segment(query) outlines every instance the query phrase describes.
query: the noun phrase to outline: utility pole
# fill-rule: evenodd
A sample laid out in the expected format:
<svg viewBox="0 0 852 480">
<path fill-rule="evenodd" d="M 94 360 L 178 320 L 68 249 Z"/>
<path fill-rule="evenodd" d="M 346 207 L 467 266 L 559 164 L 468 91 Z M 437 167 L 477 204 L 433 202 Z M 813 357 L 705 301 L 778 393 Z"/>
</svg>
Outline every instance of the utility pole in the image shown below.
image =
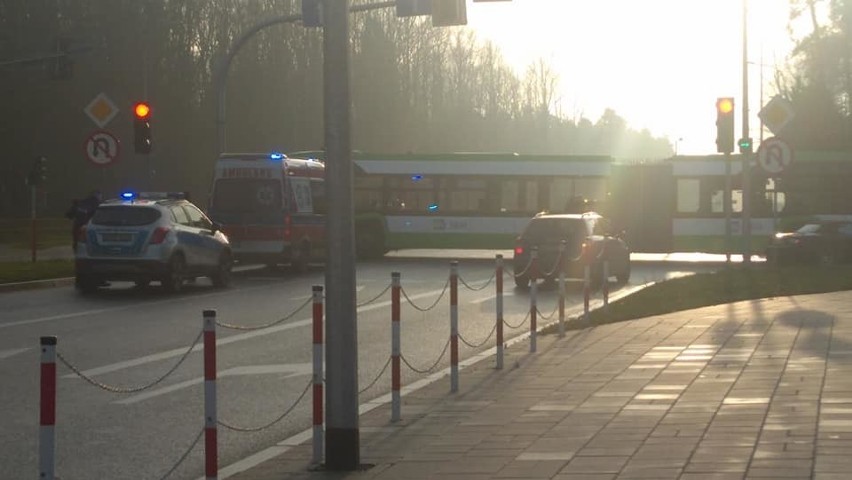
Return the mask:
<svg viewBox="0 0 852 480">
<path fill-rule="evenodd" d="M 747 0 L 743 0 L 742 23 L 742 33 L 743 37 L 742 50 L 743 99 L 742 104 L 742 140 L 748 144 L 747 149 L 741 146 L 742 166 L 742 212 L 743 262 L 746 267 L 750 266 L 751 253 L 751 161 L 753 145 L 749 135 L 748 65 L 747 32 Z"/>
<path fill-rule="evenodd" d="M 355 284 L 355 257 L 353 196 L 350 121 L 351 114 L 348 0 L 325 0 L 320 5 L 323 22 L 324 54 L 324 111 L 327 191 L 329 196 L 327 258 L 325 278 L 326 291 L 327 345 L 326 352 L 327 378 L 326 401 L 326 437 L 325 466 L 331 470 L 356 470 L 360 464 L 358 389 L 357 312 Z"/>
</svg>

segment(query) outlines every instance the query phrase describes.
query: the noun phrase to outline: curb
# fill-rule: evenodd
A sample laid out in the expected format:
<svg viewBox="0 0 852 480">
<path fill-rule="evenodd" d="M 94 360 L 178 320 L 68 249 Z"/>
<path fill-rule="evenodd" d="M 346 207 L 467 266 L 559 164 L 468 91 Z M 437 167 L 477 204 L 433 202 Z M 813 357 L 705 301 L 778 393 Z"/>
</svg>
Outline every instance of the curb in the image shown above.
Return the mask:
<svg viewBox="0 0 852 480">
<path fill-rule="evenodd" d="M 0 283 L 0 294 L 10 292 L 32 290 L 69 286 L 73 286 L 75 281 L 75 277 L 64 277 L 60 278 L 46 279 L 22 282 L 4 283 Z M 231 273 L 237 275 L 262 268 L 263 266 L 249 265 L 235 268 Z"/>
<path fill-rule="evenodd" d="M 31 290 L 74 285 L 74 277 L 62 277 L 64 278 L 59 278 L 21 282 L 5 283 L 0 283 L 0 293 L 27 290 Z"/>
</svg>

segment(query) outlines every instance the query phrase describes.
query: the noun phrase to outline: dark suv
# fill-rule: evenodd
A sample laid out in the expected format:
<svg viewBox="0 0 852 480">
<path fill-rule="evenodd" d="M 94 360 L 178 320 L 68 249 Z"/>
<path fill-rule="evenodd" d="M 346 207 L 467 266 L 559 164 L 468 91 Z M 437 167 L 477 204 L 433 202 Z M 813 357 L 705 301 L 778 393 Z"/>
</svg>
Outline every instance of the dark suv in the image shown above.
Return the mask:
<svg viewBox="0 0 852 480">
<path fill-rule="evenodd" d="M 519 287 L 528 287 L 533 274 L 531 255 L 533 248 L 537 248 L 537 264 L 535 268 L 535 278 L 551 281 L 559 278 L 560 246 L 565 241 L 564 261 L 566 278 L 584 278 L 585 265 L 589 265 L 592 284 L 599 284 L 603 281 L 604 262 L 608 260 L 608 274 L 615 277 L 619 283 L 626 283 L 630 276 L 630 251 L 628 245 L 620 235 L 613 235 L 609 220 L 596 213 L 590 212 L 579 214 L 538 214 L 530 221 L 516 240 L 513 263 L 515 283 Z"/>
</svg>

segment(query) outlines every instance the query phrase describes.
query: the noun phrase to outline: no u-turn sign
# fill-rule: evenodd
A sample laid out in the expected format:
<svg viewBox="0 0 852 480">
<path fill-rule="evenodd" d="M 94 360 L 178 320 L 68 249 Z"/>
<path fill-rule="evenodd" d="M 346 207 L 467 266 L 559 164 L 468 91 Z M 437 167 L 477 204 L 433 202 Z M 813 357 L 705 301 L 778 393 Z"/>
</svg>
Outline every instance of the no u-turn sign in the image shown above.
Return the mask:
<svg viewBox="0 0 852 480">
<path fill-rule="evenodd" d="M 115 136 L 108 132 L 102 130 L 93 132 L 86 140 L 84 146 L 86 157 L 93 164 L 97 166 L 108 166 L 118 159 L 120 152 L 120 145 L 118 140 Z"/>
<path fill-rule="evenodd" d="M 757 162 L 764 171 L 771 176 L 780 174 L 792 164 L 793 156 L 792 148 L 784 141 L 778 138 L 773 137 L 762 142 L 757 152 Z"/>
</svg>

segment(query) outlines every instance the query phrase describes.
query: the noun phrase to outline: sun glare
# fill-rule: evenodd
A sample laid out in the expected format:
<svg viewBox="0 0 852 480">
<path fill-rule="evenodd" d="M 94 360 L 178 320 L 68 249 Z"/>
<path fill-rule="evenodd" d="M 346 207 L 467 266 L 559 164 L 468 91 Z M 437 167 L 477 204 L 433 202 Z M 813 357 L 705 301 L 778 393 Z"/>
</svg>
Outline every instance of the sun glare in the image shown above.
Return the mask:
<svg viewBox="0 0 852 480">
<path fill-rule="evenodd" d="M 715 103 L 718 97 L 734 97 L 738 110 L 743 106 L 742 0 L 520 0 L 472 3 L 468 2 L 469 28 L 473 28 L 481 40 L 492 42 L 500 48 L 506 61 L 522 75 L 527 65 L 539 59 L 547 61 L 559 76 L 559 113 L 572 118 L 585 117 L 595 122 L 606 108 L 611 108 L 635 130 L 647 129 L 655 135 L 678 140 L 680 154 L 706 154 L 715 152 Z M 776 68 L 781 68 L 793 44 L 787 33 L 788 3 L 780 0 L 748 0 L 748 68 L 750 136 L 760 140 L 758 110 L 771 96 L 770 83 Z"/>
</svg>

